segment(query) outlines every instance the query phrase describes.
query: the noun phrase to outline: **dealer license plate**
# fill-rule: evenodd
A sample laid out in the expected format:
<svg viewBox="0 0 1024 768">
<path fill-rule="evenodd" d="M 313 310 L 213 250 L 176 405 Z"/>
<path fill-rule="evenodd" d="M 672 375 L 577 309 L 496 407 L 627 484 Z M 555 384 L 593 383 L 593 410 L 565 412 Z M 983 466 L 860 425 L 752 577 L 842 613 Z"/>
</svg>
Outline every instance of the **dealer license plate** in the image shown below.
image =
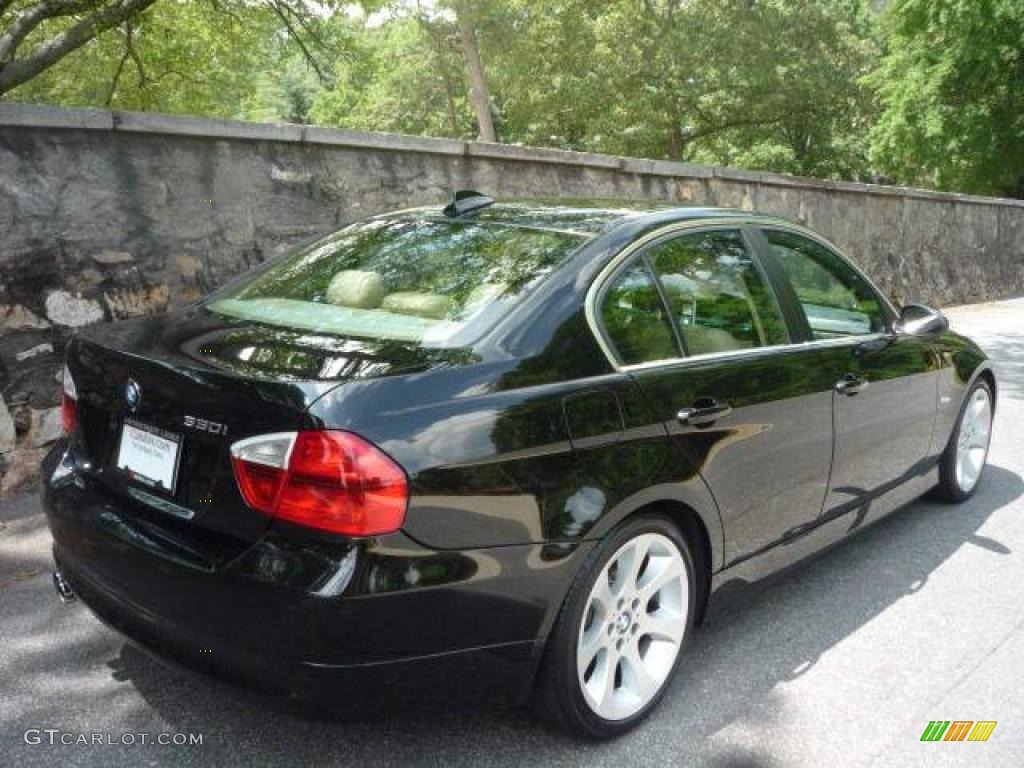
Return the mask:
<svg viewBox="0 0 1024 768">
<path fill-rule="evenodd" d="M 176 482 L 181 448 L 181 436 L 133 421 L 126 421 L 123 426 L 116 467 L 127 473 L 130 478 L 144 485 L 173 494 Z"/>
</svg>

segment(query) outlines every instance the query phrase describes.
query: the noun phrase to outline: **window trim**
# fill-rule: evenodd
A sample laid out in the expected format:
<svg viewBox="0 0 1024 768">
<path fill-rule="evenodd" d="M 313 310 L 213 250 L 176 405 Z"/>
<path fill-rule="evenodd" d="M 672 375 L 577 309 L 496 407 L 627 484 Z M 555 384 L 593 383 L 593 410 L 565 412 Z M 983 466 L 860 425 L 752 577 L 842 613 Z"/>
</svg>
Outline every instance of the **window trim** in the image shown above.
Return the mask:
<svg viewBox="0 0 1024 768">
<path fill-rule="evenodd" d="M 892 323 L 898 314 L 888 298 L 867 275 L 848 258 L 843 251 L 820 235 L 800 225 L 780 219 L 741 216 L 710 220 L 676 221 L 658 228 L 624 246 L 601 268 L 586 292 L 584 305 L 585 318 L 590 330 L 613 370 L 623 372 L 689 364 L 698 364 L 711 360 L 739 358 L 781 351 L 795 351 L 801 349 L 852 345 L 890 336 L 892 332 Z M 812 340 L 687 356 L 680 356 L 631 364 L 620 363 L 615 353 L 614 345 L 606 334 L 600 318 L 599 303 L 608 284 L 632 257 L 660 239 L 678 233 L 693 233 L 726 229 L 739 229 L 763 273 L 769 271 L 764 263 L 765 255 L 759 243 L 750 241 L 748 228 L 757 230 L 774 229 L 791 232 L 811 239 L 830 250 L 867 282 L 878 298 L 886 316 L 887 331 L 863 335 L 853 335 L 820 340 Z M 784 302 L 769 275 L 768 286 L 781 310 Z M 783 317 L 791 340 L 796 329 L 790 328 L 784 312 Z M 654 280 L 658 279 L 648 265 L 648 269 Z"/>
</svg>

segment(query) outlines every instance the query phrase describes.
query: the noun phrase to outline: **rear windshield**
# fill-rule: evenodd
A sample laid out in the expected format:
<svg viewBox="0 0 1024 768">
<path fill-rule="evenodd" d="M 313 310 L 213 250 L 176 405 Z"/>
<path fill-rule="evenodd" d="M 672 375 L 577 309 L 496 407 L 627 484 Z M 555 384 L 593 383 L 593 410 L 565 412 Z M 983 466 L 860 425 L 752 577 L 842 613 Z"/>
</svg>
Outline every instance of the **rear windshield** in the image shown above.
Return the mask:
<svg viewBox="0 0 1024 768">
<path fill-rule="evenodd" d="M 325 238 L 284 255 L 266 269 L 210 298 L 207 309 L 227 316 L 294 329 L 377 339 L 401 340 L 437 347 L 457 346 L 475 340 L 584 241 L 578 234 L 486 223 L 423 219 L 379 218 L 352 224 Z"/>
</svg>

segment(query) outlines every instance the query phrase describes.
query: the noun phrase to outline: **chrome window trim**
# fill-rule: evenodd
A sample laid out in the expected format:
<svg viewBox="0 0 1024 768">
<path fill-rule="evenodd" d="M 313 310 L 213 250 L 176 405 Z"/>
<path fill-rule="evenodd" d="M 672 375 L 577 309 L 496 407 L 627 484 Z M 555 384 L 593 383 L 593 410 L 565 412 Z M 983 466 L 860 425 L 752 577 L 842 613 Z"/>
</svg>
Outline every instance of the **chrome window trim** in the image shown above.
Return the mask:
<svg viewBox="0 0 1024 768">
<path fill-rule="evenodd" d="M 687 357 L 672 358 L 617 366 L 618 372 L 674 367 L 678 366 L 685 367 L 689 364 L 695 364 L 726 359 L 756 357 L 765 354 L 797 352 L 806 349 L 852 346 L 865 342 L 889 337 L 888 333 L 879 332 L 860 336 L 845 336 L 836 338 L 731 350 L 723 352 L 701 354 Z"/>
<path fill-rule="evenodd" d="M 743 357 L 781 351 L 796 351 L 802 349 L 850 345 L 890 336 L 892 331 L 766 346 L 663 359 L 631 364 L 620 364 L 598 320 L 596 303 L 604 287 L 626 261 L 652 243 L 672 234 L 752 227 L 789 231 L 815 241 L 832 251 L 867 283 L 890 313 L 889 324 L 900 316 L 888 298 L 866 274 L 849 259 L 844 252 L 822 236 L 803 226 L 780 219 L 755 217 L 730 217 L 721 219 L 674 222 L 654 230 L 622 248 L 600 271 L 587 290 L 584 309 L 585 319 L 598 345 L 615 371 L 625 372 L 678 365 L 684 363 Z"/>
</svg>

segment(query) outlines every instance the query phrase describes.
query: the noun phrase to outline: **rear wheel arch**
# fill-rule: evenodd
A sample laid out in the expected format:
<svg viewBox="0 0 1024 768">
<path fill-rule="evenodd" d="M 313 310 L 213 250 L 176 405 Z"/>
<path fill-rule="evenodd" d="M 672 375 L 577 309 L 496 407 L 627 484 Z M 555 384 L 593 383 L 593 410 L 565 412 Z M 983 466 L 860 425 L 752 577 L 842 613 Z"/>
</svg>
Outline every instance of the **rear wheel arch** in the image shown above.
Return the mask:
<svg viewBox="0 0 1024 768">
<path fill-rule="evenodd" d="M 713 534 L 700 514 L 691 506 L 676 499 L 660 499 L 642 504 L 620 517 L 596 538 L 602 540 L 627 521 L 646 515 L 655 515 L 665 517 L 675 524 L 690 545 L 695 559 L 695 570 L 698 577 L 698 598 L 696 619 L 698 623 L 703 619 L 709 600 L 713 572 L 715 568 L 715 559 L 719 554 L 711 538 Z M 560 600 L 551 605 L 543 625 L 542 638 L 546 637 L 568 595 L 569 589 L 578 572 L 587 566 L 588 553 L 574 569 L 566 584 Z"/>
</svg>

